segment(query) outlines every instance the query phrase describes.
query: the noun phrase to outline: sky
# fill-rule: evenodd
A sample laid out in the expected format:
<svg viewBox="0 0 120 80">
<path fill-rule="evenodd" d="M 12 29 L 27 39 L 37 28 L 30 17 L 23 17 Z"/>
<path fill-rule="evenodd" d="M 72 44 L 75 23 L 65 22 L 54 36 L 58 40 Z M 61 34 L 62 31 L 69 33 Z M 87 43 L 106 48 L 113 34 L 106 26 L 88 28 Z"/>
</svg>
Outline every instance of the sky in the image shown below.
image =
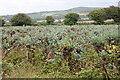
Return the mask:
<svg viewBox="0 0 120 80">
<path fill-rule="evenodd" d="M 107 7 L 112 5 L 117 6 L 119 1 L 120 0 L 0 0 L 0 15 L 8 15 L 20 13 L 30 13 L 34 12 L 47 11 L 60 10 L 64 10 L 76 7 Z"/>
</svg>

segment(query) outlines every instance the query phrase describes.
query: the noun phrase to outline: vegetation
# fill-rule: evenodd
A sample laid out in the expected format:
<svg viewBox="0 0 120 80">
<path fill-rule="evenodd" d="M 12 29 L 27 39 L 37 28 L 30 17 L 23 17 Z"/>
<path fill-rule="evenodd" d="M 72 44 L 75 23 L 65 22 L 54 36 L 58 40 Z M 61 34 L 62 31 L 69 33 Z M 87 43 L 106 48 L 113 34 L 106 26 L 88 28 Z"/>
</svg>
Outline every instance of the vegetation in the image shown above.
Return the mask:
<svg viewBox="0 0 120 80">
<path fill-rule="evenodd" d="M 16 15 L 14 15 L 10 21 L 11 22 L 13 26 L 22 26 L 25 25 L 23 26 L 30 25 L 31 25 L 32 21 L 32 19 L 28 16 L 26 14 L 20 13 Z"/>
<path fill-rule="evenodd" d="M 76 13 L 70 13 L 66 14 L 64 22 L 65 25 L 75 25 L 80 18 L 78 14 Z"/>
<path fill-rule="evenodd" d="M 108 8 L 104 8 L 91 11 L 88 16 L 90 19 L 95 20 L 97 24 L 103 24 L 105 20 L 109 19 L 113 19 L 115 23 L 120 23 L 120 13 L 119 15 L 120 11 L 120 8 L 119 7 L 111 6 Z"/>
<path fill-rule="evenodd" d="M 46 21 L 48 25 L 53 24 L 55 20 L 54 19 L 52 16 L 47 16 L 46 19 Z"/>
<path fill-rule="evenodd" d="M 89 16 L 89 18 L 95 21 L 96 21 L 97 24 L 103 24 L 105 22 L 103 21 L 107 19 L 105 9 L 99 9 L 97 10 L 91 11 L 88 16 Z"/>
<path fill-rule="evenodd" d="M 55 19 L 51 16 L 47 16 L 46 19 L 46 23 L 45 21 L 41 22 L 34 21 L 28 16 L 26 14 L 20 13 L 12 17 L 11 22 L 13 26 L 5 27 L 0 27 L 0 42 L 1 40 L 0 47 L 0 51 L 2 48 L 2 56 L 0 55 L 1 59 L 2 57 L 2 62 L 0 62 L 0 68 L 2 65 L 2 69 L 0 69 L 0 75 L 1 73 L 3 78 L 88 78 L 91 80 L 98 78 L 104 80 L 119 79 L 120 77 L 120 46 L 119 26 L 114 24 L 119 23 L 118 19 L 119 20 L 120 18 L 118 12 L 120 11 L 118 7 L 116 7 L 112 6 L 108 8 L 98 9 L 91 12 L 90 12 L 88 16 L 98 24 L 106 24 L 104 25 L 91 25 L 94 23 L 87 23 L 83 22 L 79 23 L 80 19 L 79 13 L 78 15 L 77 13 L 77 9 L 71 9 L 68 11 L 73 12 L 72 10 L 76 10 L 76 13 L 69 13 L 65 15 L 64 25 L 60 19 L 59 18 L 58 22 L 54 23 Z M 110 22 L 106 22 L 104 21 L 108 19 L 112 19 L 115 21 Z M 0 19 L 0 25 L 4 25 L 4 20 Z M 14 27 L 16 26 L 24 26 L 22 27 Z M 6 25 L 12 25 L 8 23 L 9 24 L 5 24 Z M 70 26 L 65 26 L 67 25 L 72 25 Z M 27 25 L 31 25 L 32 26 L 27 26 Z M 89 19 L 84 19 L 87 20 Z"/>
<path fill-rule="evenodd" d="M 120 14 L 119 16 L 120 9 L 119 7 L 111 6 L 107 8 L 98 9 L 100 8 L 93 8 L 95 9 L 91 8 L 92 9 L 83 8 L 83 9 L 90 11 L 91 11 L 88 15 L 89 18 L 87 18 L 87 13 L 83 13 L 82 15 L 78 14 L 75 14 L 78 13 L 86 12 L 88 11 L 81 10 L 82 8 L 76 8 L 71 9 L 64 11 L 57 11 L 57 13 L 61 12 L 59 13 L 63 14 L 60 16 L 63 18 L 59 18 L 59 14 L 57 14 L 55 13 L 56 11 L 51 11 L 51 13 L 52 14 L 48 14 L 52 16 L 48 16 L 46 18 L 47 24 L 46 24 L 44 20 L 39 22 L 38 20 L 38 23 L 33 17 L 32 19 L 37 22 L 34 23 L 32 23 L 32 21 L 30 17 L 25 14 L 22 14 L 22 15 L 25 15 L 23 16 L 21 16 L 21 14 L 21 13 L 14 16 L 13 17 L 11 20 L 11 22 L 13 26 L 21 26 L 25 25 L 26 27 L 26 25 L 37 26 L 41 25 L 53 24 L 54 21 L 55 21 L 54 25 L 55 25 L 59 24 L 57 25 L 63 24 L 62 20 L 65 16 L 64 23 L 66 25 L 75 25 L 76 23 L 80 25 L 88 24 L 87 25 L 94 23 L 92 22 L 87 22 L 88 21 L 94 20 L 95 22 L 95 24 L 105 24 L 103 25 L 108 24 L 108 25 L 111 24 L 119 24 L 120 22 L 119 23 L 120 19 Z M 108 22 L 104 21 L 109 19 L 113 19 L 115 21 L 113 22 L 114 21 Z M 41 11 L 41 15 L 42 15 L 46 16 L 47 14 L 47 11 L 46 13 L 42 12 Z M 6 23 L 8 24 L 5 24 L 5 26 L 9 26 L 11 25 L 10 23 Z M 76 12 L 76 13 L 68 13 L 69 12 Z M 58 22 L 54 20 L 59 20 Z M 82 12 L 79 12 L 79 9 L 80 9 L 80 11 Z M 25 16 L 26 16 L 27 17 L 23 17 Z M 41 16 L 40 18 L 42 19 Z M 80 17 L 81 19 L 78 18 Z M 8 15 L 7 17 L 9 17 Z M 85 22 L 83 21 L 87 21 Z M 49 10 L 48 12 L 49 13 Z M 32 16 L 32 13 L 31 14 Z"/>
<path fill-rule="evenodd" d="M 69 10 L 64 10 L 60 11 L 62 10 L 52 11 L 45 11 L 32 13 L 26 14 L 29 16 L 34 20 L 45 20 L 47 14 L 52 14 L 49 16 L 53 16 L 54 19 L 64 19 L 65 14 L 72 12 L 77 13 L 88 13 L 92 11 L 93 10 L 98 9 L 100 8 L 94 7 L 76 7 L 78 8 L 67 9 Z M 13 15 L 7 15 L 3 17 L 7 20 L 10 20 L 12 16 Z M 87 19 L 87 16 L 86 17 Z"/>
<path fill-rule="evenodd" d="M 5 22 L 4 20 L 0 18 L 0 26 L 4 26 Z"/>
<path fill-rule="evenodd" d="M 3 56 L 2 60 L 3 72 L 3 78 L 88 78 L 92 79 L 97 78 L 105 79 L 114 78 L 119 79 L 120 77 L 120 54 L 119 40 L 120 36 L 118 34 L 118 26 L 116 25 L 91 25 L 85 26 L 87 25 L 79 26 L 55 26 L 50 26 L 29 27 L 10 27 L 0 28 L 0 29 L 3 33 L 3 34 L 0 38 L 2 41 Z"/>
<path fill-rule="evenodd" d="M 113 19 L 116 23 L 120 23 L 120 7 L 110 6 L 109 8 L 105 8 L 105 9 L 107 16 L 108 19 Z"/>
</svg>

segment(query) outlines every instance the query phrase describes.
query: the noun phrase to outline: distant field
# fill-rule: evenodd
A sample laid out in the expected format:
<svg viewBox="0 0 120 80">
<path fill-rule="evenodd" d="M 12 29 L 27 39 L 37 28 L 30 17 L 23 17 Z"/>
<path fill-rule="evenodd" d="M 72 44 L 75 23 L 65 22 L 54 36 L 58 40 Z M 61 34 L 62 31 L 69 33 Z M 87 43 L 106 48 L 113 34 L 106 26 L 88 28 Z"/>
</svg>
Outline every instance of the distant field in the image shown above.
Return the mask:
<svg viewBox="0 0 120 80">
<path fill-rule="evenodd" d="M 66 10 L 50 11 L 37 12 L 31 13 L 26 14 L 28 15 L 34 20 L 45 20 L 45 17 L 48 16 L 52 16 L 56 19 L 58 20 L 59 19 L 64 19 L 65 14 L 72 12 L 74 12 L 80 14 L 80 17 L 83 18 L 87 18 L 86 14 L 87 15 L 90 11 L 97 9 L 99 9 L 99 7 L 78 7 L 74 8 Z M 6 20 L 10 20 L 12 16 L 13 15 L 5 15 L 4 18 Z"/>
<path fill-rule="evenodd" d="M 73 26 L 28 26 L 24 27 L 18 26 L 0 28 L 0 32 L 2 32 L 2 36 L 0 36 L 0 39 L 2 39 L 2 45 L 1 45 L 3 53 L 2 55 L 3 63 L 3 77 L 10 78 L 90 78 L 88 77 L 95 78 L 103 78 L 106 76 L 113 78 L 119 77 L 119 63 L 118 65 L 119 58 L 118 58 L 120 51 L 118 40 L 118 25 L 78 25 L 80 26 L 75 25 Z"/>
</svg>

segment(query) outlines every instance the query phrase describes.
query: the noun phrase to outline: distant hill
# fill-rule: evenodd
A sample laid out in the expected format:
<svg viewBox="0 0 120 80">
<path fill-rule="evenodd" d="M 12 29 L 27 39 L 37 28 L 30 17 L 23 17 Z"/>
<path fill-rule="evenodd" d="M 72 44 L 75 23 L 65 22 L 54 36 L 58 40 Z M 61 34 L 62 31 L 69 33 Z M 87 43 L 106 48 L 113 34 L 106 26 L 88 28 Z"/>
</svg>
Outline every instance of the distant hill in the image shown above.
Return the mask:
<svg viewBox="0 0 120 80">
<path fill-rule="evenodd" d="M 120 0 L 118 3 L 118 7 L 120 7 Z"/>
<path fill-rule="evenodd" d="M 26 14 L 29 15 L 32 19 L 37 20 L 45 20 L 45 17 L 48 16 L 52 16 L 56 19 L 63 19 L 65 14 L 69 13 L 70 12 L 74 12 L 79 14 L 81 18 L 87 18 L 86 15 L 91 11 L 96 9 L 100 9 L 96 7 L 77 7 L 75 8 L 74 8 L 66 10 L 50 11 L 44 11 L 31 13 Z M 6 20 L 11 20 L 9 19 L 13 16 L 11 15 L 6 15 L 8 16 L 4 16 L 5 21 Z"/>
</svg>

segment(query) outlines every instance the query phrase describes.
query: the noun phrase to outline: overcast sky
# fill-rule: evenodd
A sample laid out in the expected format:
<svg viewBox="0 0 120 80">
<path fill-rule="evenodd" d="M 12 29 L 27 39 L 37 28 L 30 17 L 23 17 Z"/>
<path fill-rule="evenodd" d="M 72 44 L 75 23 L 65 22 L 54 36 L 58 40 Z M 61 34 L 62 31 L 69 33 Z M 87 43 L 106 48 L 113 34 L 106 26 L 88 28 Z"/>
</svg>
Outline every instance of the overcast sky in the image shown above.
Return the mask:
<svg viewBox="0 0 120 80">
<path fill-rule="evenodd" d="M 113 5 L 117 6 L 118 5 L 118 1 L 120 0 L 0 0 L 0 15 L 8 15 L 20 13 L 30 13 L 35 12 L 46 11 L 59 10 L 63 10 L 72 8 L 77 7 L 107 7 L 111 5 Z"/>
</svg>

